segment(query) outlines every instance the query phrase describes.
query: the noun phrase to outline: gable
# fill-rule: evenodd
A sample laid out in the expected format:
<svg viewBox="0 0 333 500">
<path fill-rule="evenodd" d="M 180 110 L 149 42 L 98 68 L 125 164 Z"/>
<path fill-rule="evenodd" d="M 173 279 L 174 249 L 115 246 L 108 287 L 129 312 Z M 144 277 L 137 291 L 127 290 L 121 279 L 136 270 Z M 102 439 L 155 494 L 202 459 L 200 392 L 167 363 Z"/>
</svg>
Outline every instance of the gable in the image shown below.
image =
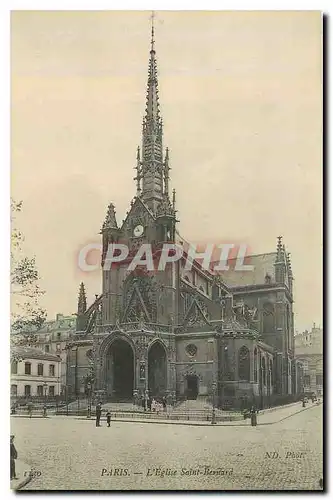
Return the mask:
<svg viewBox="0 0 333 500">
<path fill-rule="evenodd" d="M 130 232 L 136 226 L 140 224 L 144 226 L 148 225 L 154 221 L 154 216 L 151 211 L 139 197 L 136 197 L 126 217 L 121 226 L 121 232 Z"/>
</svg>

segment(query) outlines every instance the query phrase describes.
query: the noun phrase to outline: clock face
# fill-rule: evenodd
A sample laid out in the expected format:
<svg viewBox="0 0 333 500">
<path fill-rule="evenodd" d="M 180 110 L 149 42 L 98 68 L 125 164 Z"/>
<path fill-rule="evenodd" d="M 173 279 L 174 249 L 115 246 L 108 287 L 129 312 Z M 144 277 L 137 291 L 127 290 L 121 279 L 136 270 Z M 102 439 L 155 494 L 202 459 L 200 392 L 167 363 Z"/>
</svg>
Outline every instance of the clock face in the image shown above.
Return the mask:
<svg viewBox="0 0 333 500">
<path fill-rule="evenodd" d="M 133 233 L 135 237 L 139 237 L 143 234 L 144 230 L 144 227 L 141 225 L 137 225 L 134 229 Z"/>
</svg>

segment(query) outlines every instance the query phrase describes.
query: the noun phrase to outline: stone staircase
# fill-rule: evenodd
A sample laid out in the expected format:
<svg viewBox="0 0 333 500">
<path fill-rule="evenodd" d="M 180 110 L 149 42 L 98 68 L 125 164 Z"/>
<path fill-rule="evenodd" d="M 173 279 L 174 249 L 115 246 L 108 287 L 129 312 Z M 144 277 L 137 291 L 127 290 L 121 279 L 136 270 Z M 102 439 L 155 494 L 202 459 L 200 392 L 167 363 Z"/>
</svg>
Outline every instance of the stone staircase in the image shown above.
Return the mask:
<svg viewBox="0 0 333 500">
<path fill-rule="evenodd" d="M 173 408 L 170 414 L 169 418 L 177 420 L 186 420 L 209 421 L 212 419 L 213 413 L 213 406 L 206 399 L 202 400 L 198 399 L 199 400 L 187 400 L 182 402 Z M 243 418 L 239 413 L 233 412 L 223 411 L 219 409 L 215 408 L 215 415 L 217 420 L 221 421 L 242 420 Z"/>
<path fill-rule="evenodd" d="M 143 408 L 139 406 L 135 405 L 131 402 L 108 402 L 102 405 L 103 413 L 108 410 L 111 412 L 143 412 Z"/>
</svg>

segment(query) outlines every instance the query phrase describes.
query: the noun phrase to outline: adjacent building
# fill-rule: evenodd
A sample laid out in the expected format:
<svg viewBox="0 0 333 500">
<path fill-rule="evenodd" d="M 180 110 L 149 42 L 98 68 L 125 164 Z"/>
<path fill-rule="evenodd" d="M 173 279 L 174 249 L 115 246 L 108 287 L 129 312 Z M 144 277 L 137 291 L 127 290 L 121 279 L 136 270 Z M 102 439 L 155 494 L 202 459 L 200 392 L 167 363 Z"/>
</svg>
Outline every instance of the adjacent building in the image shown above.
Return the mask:
<svg viewBox="0 0 333 500">
<path fill-rule="evenodd" d="M 310 331 L 306 330 L 302 333 L 295 335 L 295 354 L 297 359 L 302 363 L 304 372 L 303 380 L 304 386 L 304 392 L 309 392 L 314 393 L 320 396 L 323 395 L 323 332 L 322 328 L 318 327 L 314 324 Z"/>
<path fill-rule="evenodd" d="M 45 354 L 56 355 L 61 363 L 59 379 L 60 383 L 60 392 L 64 394 L 66 385 L 67 357 L 67 353 L 66 349 L 67 343 L 76 329 L 76 315 L 70 315 L 66 316 L 60 313 L 57 313 L 55 320 L 46 321 L 41 329 L 37 330 L 26 331 L 23 333 L 12 334 L 16 344 L 30 346 L 42 350 Z"/>
<path fill-rule="evenodd" d="M 11 353 L 12 360 L 11 365 L 11 394 L 12 400 L 23 398 L 27 400 L 39 397 L 53 398 L 59 395 L 61 390 L 61 361 L 58 355 L 48 353 L 36 348 L 28 346 L 17 346 L 12 348 Z"/>
<path fill-rule="evenodd" d="M 60 357 L 61 363 L 61 375 L 60 379 L 61 391 L 63 393 L 66 386 L 67 356 L 66 345 L 74 332 L 76 327 L 76 315 L 70 315 L 66 316 L 60 313 L 57 313 L 55 320 L 47 321 L 40 330 L 36 333 L 36 347 L 42 349 L 45 353 L 54 354 Z"/>
</svg>

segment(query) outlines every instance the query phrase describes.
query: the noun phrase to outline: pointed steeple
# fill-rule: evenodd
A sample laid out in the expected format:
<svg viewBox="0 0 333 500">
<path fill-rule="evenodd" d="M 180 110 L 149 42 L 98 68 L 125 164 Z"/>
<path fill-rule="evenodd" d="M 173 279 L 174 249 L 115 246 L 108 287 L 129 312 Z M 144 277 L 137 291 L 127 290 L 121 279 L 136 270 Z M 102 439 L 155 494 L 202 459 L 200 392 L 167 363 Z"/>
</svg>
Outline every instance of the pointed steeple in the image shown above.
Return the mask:
<svg viewBox="0 0 333 500">
<path fill-rule="evenodd" d="M 107 214 L 104 222 L 102 228 L 102 232 L 103 230 L 112 229 L 116 229 L 118 228 L 116 218 L 115 211 L 115 207 L 113 203 L 110 203 L 108 207 Z"/>
<path fill-rule="evenodd" d="M 83 314 L 86 312 L 87 306 L 86 296 L 84 284 L 85 283 L 81 282 L 79 291 L 78 304 L 78 315 Z"/>
<path fill-rule="evenodd" d="M 163 150 L 163 126 L 160 111 L 158 88 L 157 63 L 156 58 L 153 17 L 152 15 L 151 44 L 148 71 L 148 78 L 146 96 L 146 106 L 142 129 L 142 156 L 140 164 L 139 175 L 137 175 L 137 191 L 139 190 L 138 185 L 142 179 L 142 198 L 150 209 L 154 212 L 162 198 L 163 192 L 164 173 Z"/>
</svg>

